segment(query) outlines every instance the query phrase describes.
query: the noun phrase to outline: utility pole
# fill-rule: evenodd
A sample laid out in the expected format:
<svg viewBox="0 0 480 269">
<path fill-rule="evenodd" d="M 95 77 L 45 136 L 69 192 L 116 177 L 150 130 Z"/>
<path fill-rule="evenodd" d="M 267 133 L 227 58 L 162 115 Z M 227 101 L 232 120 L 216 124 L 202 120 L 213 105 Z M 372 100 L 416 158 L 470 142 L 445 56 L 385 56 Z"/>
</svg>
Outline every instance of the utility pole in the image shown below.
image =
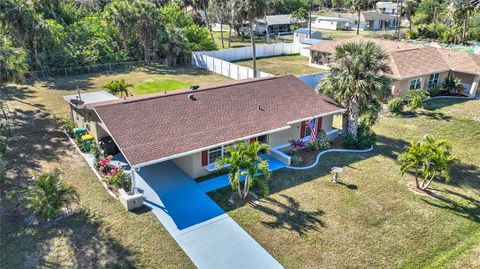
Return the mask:
<svg viewBox="0 0 480 269">
<path fill-rule="evenodd" d="M 396 25 L 396 30 L 397 38 L 400 39 L 400 21 L 401 15 L 400 17 L 401 11 L 401 1 L 399 0 L 397 0 L 397 4 Z"/>
<path fill-rule="evenodd" d="M 313 0 L 310 0 L 309 7 L 309 38 L 311 38 L 311 33 L 312 29 L 311 31 L 312 15 L 312 10 Z"/>
</svg>

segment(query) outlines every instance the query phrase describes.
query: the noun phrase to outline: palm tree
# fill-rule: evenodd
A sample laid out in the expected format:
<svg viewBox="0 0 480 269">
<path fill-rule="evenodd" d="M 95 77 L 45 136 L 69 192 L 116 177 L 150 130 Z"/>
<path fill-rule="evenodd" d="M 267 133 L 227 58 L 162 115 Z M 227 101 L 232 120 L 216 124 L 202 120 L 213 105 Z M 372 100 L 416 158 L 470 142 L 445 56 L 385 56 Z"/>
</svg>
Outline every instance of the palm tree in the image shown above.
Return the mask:
<svg viewBox="0 0 480 269">
<path fill-rule="evenodd" d="M 466 42 L 466 37 L 468 25 L 468 20 L 470 11 L 472 11 L 480 5 L 478 1 L 470 0 L 450 0 L 450 4 L 453 9 L 455 15 L 463 21 L 462 37 L 461 38 L 462 43 Z"/>
<path fill-rule="evenodd" d="M 57 216 L 61 208 L 78 199 L 76 191 L 70 187 L 64 185 L 60 180 L 61 171 L 58 169 L 54 169 L 54 170 L 35 177 L 35 186 L 29 190 L 26 198 L 26 202 L 31 212 L 40 216 L 45 220 L 49 220 Z"/>
<path fill-rule="evenodd" d="M 249 29 L 252 47 L 252 67 L 255 78 L 257 76 L 256 59 L 255 34 L 253 25 L 256 18 L 264 17 L 266 11 L 268 7 L 266 0 L 233 0 L 233 5 L 232 12 L 234 13 L 233 17 L 238 19 L 241 21 L 248 21 L 249 25 Z"/>
<path fill-rule="evenodd" d="M 358 17 L 357 20 L 357 29 L 356 34 L 359 35 L 360 24 L 361 12 L 361 11 L 365 9 L 368 4 L 368 0 L 352 0 L 351 5 L 352 9 L 357 12 Z"/>
<path fill-rule="evenodd" d="M 4 82 L 15 81 L 20 80 L 28 69 L 26 62 L 26 53 L 23 49 L 14 47 L 11 40 L 6 36 L 0 34 L 0 83 Z"/>
<path fill-rule="evenodd" d="M 388 54 L 379 46 L 373 42 L 358 41 L 344 44 L 336 48 L 334 53 L 330 71 L 317 87 L 317 91 L 326 94 L 345 106 L 347 110 L 343 117 L 343 135 L 351 134 L 352 138 L 357 139 L 357 132 L 361 111 L 373 101 L 384 97 L 389 90 L 390 84 L 390 80 L 384 74 L 389 71 L 388 58 Z"/>
<path fill-rule="evenodd" d="M 445 140 L 436 140 L 430 136 L 426 136 L 423 141 L 419 142 L 409 141 L 410 145 L 398 158 L 401 166 L 400 171 L 403 176 L 406 172 L 413 171 L 414 175 L 415 175 L 416 187 L 422 190 L 426 190 L 436 176 L 443 176 L 447 182 L 451 177 L 450 168 L 456 159 L 451 153 L 451 148 Z M 422 180 L 423 181 L 419 182 L 419 177 L 421 176 Z"/>
<path fill-rule="evenodd" d="M 120 94 L 121 96 L 122 98 L 124 93 L 126 98 L 127 97 L 129 96 L 128 88 L 133 87 L 133 85 L 126 82 L 125 79 L 120 79 L 122 80 L 114 80 L 104 85 L 104 88 L 108 89 L 111 94 L 116 95 Z"/>
<path fill-rule="evenodd" d="M 259 179 L 260 177 L 267 178 L 271 175 L 268 166 L 268 162 L 262 159 L 258 153 L 268 150 L 269 146 L 266 144 L 261 144 L 255 141 L 249 144 L 244 142 L 238 143 L 226 149 L 227 156 L 216 160 L 217 167 L 227 167 L 230 184 L 232 188 L 237 190 L 240 199 L 245 199 L 247 196 L 251 185 L 254 179 Z M 244 182 L 242 187 L 241 178 L 244 177 Z"/>
</svg>

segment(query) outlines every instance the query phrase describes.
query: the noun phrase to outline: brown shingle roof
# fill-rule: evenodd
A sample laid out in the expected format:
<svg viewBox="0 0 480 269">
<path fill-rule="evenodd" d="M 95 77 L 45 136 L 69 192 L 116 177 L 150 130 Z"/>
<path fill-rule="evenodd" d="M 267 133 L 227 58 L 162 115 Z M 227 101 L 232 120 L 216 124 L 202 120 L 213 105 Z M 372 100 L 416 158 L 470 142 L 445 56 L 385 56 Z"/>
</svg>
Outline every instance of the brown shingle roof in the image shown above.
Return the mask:
<svg viewBox="0 0 480 269">
<path fill-rule="evenodd" d="M 288 122 L 295 121 L 322 114 L 330 113 L 342 110 L 340 106 L 325 96 L 315 94 L 313 90 L 292 75 L 286 76 L 239 81 L 212 86 L 203 87 L 196 91 L 184 90 L 166 94 L 162 93 L 128 99 L 102 103 L 95 105 L 95 110 L 111 134 L 124 155 L 132 166 L 169 158 L 174 155 L 193 151 L 281 128 L 286 127 Z M 190 99 L 189 94 L 193 94 L 196 100 Z"/>
<path fill-rule="evenodd" d="M 471 53 L 440 48 L 436 48 L 429 46 L 389 40 L 369 38 L 364 38 L 360 37 L 328 42 L 320 42 L 309 47 L 310 50 L 333 54 L 337 46 L 350 42 L 357 42 L 361 40 L 374 42 L 381 46 L 390 55 L 389 62 L 391 70 L 390 76 L 395 79 L 404 79 L 428 74 L 444 72 L 451 70 L 461 72 L 480 75 L 480 56 Z"/>
</svg>

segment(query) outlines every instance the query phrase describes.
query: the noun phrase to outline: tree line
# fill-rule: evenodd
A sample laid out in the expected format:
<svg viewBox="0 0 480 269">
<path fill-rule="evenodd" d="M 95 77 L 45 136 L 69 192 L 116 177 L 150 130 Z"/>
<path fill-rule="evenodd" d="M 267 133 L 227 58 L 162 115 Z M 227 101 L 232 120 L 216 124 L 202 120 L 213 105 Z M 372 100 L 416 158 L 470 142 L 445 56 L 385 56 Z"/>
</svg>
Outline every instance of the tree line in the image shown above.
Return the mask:
<svg viewBox="0 0 480 269">
<path fill-rule="evenodd" d="M 191 50 L 203 49 L 207 50 L 216 49 L 213 40 L 209 39 L 208 29 L 200 24 L 196 23 L 191 13 L 186 12 L 185 8 L 175 2 L 148 0 L 115 0 L 111 1 L 99 0 L 82 1 L 54 0 L 45 1 L 15 0 L 3 0 L 0 5 L 0 32 L 1 38 L 8 41 L 9 45 L 16 47 L 24 51 L 29 69 L 39 70 L 43 69 L 87 65 L 130 60 L 148 60 L 158 58 L 175 58 L 187 53 Z"/>
</svg>

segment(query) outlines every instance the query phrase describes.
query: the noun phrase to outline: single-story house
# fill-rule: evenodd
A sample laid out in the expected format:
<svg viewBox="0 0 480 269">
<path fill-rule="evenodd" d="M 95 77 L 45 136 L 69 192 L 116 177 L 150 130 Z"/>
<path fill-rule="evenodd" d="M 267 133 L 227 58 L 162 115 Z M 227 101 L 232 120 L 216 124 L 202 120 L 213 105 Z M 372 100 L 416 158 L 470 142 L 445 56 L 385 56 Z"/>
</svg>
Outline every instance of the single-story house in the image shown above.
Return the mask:
<svg viewBox="0 0 480 269">
<path fill-rule="evenodd" d="M 480 55 L 475 54 L 462 51 L 452 50 L 424 45 L 389 40 L 360 37 L 334 41 L 324 41 L 309 47 L 310 51 L 310 63 L 322 65 L 328 65 L 337 46 L 350 42 L 367 41 L 371 41 L 376 43 L 384 49 L 389 55 L 390 72 L 385 74 L 393 80 L 392 90 L 392 94 L 403 96 L 407 94 L 409 90 L 418 89 L 422 88 L 427 90 L 430 85 L 440 85 L 450 74 L 457 78 L 461 79 L 466 89 L 466 94 L 472 97 L 476 96 L 479 87 L 480 77 Z"/>
<path fill-rule="evenodd" d="M 286 148 L 289 139 L 309 139 L 311 131 L 306 122 L 312 119 L 316 119 L 315 129 L 325 131 L 330 140 L 338 136 L 338 130 L 332 127 L 333 116 L 345 112 L 343 108 L 327 97 L 317 94 L 303 82 L 291 75 L 281 76 L 233 81 L 192 88 L 93 103 L 86 106 L 96 114 L 99 125 L 103 130 L 92 129 L 92 135 L 97 137 L 107 134 L 111 136 L 130 166 L 138 171 L 143 167 L 170 160 L 191 177 L 195 178 L 209 174 L 216 169 L 214 163 L 217 158 L 226 154 L 226 148 L 236 142 L 257 140 L 270 145 L 272 149 L 268 154 L 282 163 L 281 154 L 273 155 L 273 149 Z"/>
<path fill-rule="evenodd" d="M 330 13 L 332 14 L 327 14 L 317 17 L 312 25 L 316 28 L 319 28 L 335 30 L 351 30 L 357 28 L 358 18 L 358 13 Z M 365 31 L 377 31 L 381 30 L 394 29 L 397 24 L 397 19 L 395 15 L 382 14 L 378 12 L 372 11 L 366 11 L 360 13 L 360 30 Z"/>
<path fill-rule="evenodd" d="M 308 39 L 322 39 L 322 34 L 320 31 L 312 29 L 310 35 L 310 30 L 307 28 L 300 28 L 296 30 L 295 29 L 294 36 L 294 40 L 293 38 L 294 43 L 300 43 Z"/>
<path fill-rule="evenodd" d="M 310 52 L 307 48 L 312 45 L 317 44 L 315 43 L 321 42 L 322 37 L 322 33 L 320 31 L 311 29 L 311 35 L 309 29 L 305 28 L 299 28 L 301 29 L 297 29 L 294 33 L 294 44 L 298 44 L 300 47 L 300 53 L 302 56 L 309 57 Z"/>
<path fill-rule="evenodd" d="M 119 99 L 119 98 L 105 91 L 100 91 L 84 93 L 80 93 L 80 90 L 77 94 L 69 95 L 63 97 L 65 101 L 69 104 L 70 108 L 70 118 L 74 121 L 77 126 L 84 127 L 91 133 L 94 134 L 97 143 L 102 138 L 108 135 L 103 124 L 98 117 L 98 116 L 89 105 L 96 103 L 107 101 L 111 101 Z"/>
<path fill-rule="evenodd" d="M 397 1 L 392 2 L 392 1 L 387 2 L 385 1 L 381 1 L 383 2 L 378 2 L 376 3 L 376 7 L 377 11 L 383 14 L 397 14 L 399 7 L 399 6 L 403 5 L 402 1 L 399 2 L 399 4 L 397 4 Z"/>
<path fill-rule="evenodd" d="M 284 14 L 282 15 L 271 15 L 264 18 L 260 18 L 255 20 L 255 33 L 258 35 L 267 35 L 267 26 L 268 28 L 268 34 L 284 34 L 291 33 L 291 27 L 293 23 L 292 19 L 291 14 Z"/>
<path fill-rule="evenodd" d="M 337 16 L 319 16 L 315 18 L 314 22 L 312 22 L 312 27 L 319 28 L 319 29 L 338 30 L 351 30 L 353 26 L 354 21 L 350 19 L 346 18 L 342 18 Z"/>
</svg>

